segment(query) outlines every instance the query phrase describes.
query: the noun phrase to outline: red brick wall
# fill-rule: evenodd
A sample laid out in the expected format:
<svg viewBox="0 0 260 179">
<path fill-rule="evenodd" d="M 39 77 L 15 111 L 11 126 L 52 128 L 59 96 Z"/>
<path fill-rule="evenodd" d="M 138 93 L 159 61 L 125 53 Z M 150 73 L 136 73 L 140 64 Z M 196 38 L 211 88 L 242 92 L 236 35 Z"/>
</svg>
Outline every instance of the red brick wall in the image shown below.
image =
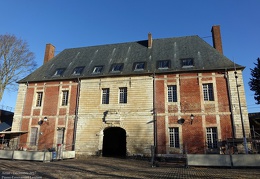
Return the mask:
<svg viewBox="0 0 260 179">
<path fill-rule="evenodd" d="M 201 78 L 197 73 L 189 73 L 185 74 L 179 74 L 178 78 L 174 74 L 166 76 L 162 75 L 157 77 L 155 86 L 156 96 L 155 102 L 157 114 L 157 153 L 162 154 L 167 152 L 167 147 L 169 138 L 167 130 L 168 127 L 178 127 L 182 129 L 182 134 L 180 130 L 180 138 L 182 146 L 190 153 L 204 153 L 206 144 L 206 127 L 218 127 L 219 132 L 221 135 L 217 138 L 224 140 L 232 136 L 232 130 L 228 96 L 228 91 L 226 81 L 223 74 L 219 73 L 212 75 L 212 73 L 205 73 L 201 74 Z M 203 94 L 201 91 L 200 79 L 202 83 L 212 83 L 216 86 L 217 96 L 216 98 L 219 104 L 215 104 L 216 100 L 208 103 L 204 101 Z M 178 103 L 171 103 L 167 106 L 168 110 L 165 109 L 165 102 L 167 105 L 167 91 L 163 91 L 167 88 L 167 84 L 172 84 L 179 84 L 179 91 L 180 99 L 178 99 L 180 107 L 178 111 Z M 177 123 L 179 118 L 184 118 L 185 122 L 181 125 Z M 194 113 L 194 120 L 192 124 L 190 122 L 190 115 Z M 168 116 L 168 120 L 166 120 L 166 116 Z M 179 83 L 175 80 L 178 79 Z M 216 121 L 219 120 L 219 123 Z"/>
<path fill-rule="evenodd" d="M 73 141 L 74 122 L 76 107 L 77 83 L 68 81 L 60 83 L 61 82 L 50 82 L 33 84 L 29 84 L 28 87 L 25 99 L 24 110 L 23 114 L 21 130 L 24 131 L 28 131 L 29 133 L 25 134 L 20 137 L 20 142 L 29 144 L 30 140 L 30 128 L 33 127 L 38 127 L 38 150 L 41 150 L 45 148 L 50 148 L 56 146 L 57 131 L 57 127 L 65 127 L 65 139 L 64 143 L 71 146 Z M 64 89 L 69 90 L 69 102 L 68 106 L 60 106 L 60 104 L 62 95 L 61 91 Z M 35 107 L 36 96 L 36 92 L 43 91 L 42 107 Z M 38 124 L 39 120 L 43 120 L 44 116 L 48 118 L 48 122 L 45 122 L 41 125 Z"/>
</svg>

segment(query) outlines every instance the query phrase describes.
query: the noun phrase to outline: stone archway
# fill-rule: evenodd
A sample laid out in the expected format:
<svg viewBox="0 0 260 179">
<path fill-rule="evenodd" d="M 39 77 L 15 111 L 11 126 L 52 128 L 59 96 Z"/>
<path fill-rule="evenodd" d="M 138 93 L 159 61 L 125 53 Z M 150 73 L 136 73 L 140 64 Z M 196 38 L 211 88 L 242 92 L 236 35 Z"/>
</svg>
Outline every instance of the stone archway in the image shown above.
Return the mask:
<svg viewBox="0 0 260 179">
<path fill-rule="evenodd" d="M 103 156 L 122 157 L 125 157 L 126 155 L 126 131 L 123 129 L 119 127 L 110 127 L 104 130 L 103 142 L 102 153 Z"/>
</svg>

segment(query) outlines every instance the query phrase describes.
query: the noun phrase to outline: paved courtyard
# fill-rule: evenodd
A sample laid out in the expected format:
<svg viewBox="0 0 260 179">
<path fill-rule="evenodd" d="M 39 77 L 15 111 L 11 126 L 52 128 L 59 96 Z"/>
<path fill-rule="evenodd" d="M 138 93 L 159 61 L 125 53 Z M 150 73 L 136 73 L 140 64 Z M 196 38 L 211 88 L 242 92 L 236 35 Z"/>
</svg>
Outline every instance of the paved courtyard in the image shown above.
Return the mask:
<svg viewBox="0 0 260 179">
<path fill-rule="evenodd" d="M 151 163 L 149 161 L 130 159 L 111 158 L 101 157 L 90 157 L 85 159 L 72 159 L 60 161 L 48 162 L 17 161 L 7 160 L 0 160 L 0 173 L 1 179 L 14 178 L 32 179 L 51 178 L 73 179 L 82 178 L 131 178 L 135 179 L 144 178 L 183 178 L 206 178 L 210 179 L 223 178 L 230 178 L 239 179 L 248 178 L 252 179 L 256 178 L 260 178 L 260 168 L 240 168 L 238 169 L 224 168 L 191 167 L 187 168 L 180 164 L 160 163 L 158 167 L 151 167 Z"/>
</svg>

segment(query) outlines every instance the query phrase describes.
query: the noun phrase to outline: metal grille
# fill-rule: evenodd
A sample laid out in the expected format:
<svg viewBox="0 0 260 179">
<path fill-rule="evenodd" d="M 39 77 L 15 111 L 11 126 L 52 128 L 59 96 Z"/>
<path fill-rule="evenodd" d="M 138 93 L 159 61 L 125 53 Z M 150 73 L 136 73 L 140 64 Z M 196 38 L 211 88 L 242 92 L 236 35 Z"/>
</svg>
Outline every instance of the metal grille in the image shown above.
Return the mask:
<svg viewBox="0 0 260 179">
<path fill-rule="evenodd" d="M 30 145 L 34 146 L 35 145 L 37 144 L 38 130 L 38 128 L 36 127 L 32 127 L 31 130 L 30 141 Z"/>
</svg>

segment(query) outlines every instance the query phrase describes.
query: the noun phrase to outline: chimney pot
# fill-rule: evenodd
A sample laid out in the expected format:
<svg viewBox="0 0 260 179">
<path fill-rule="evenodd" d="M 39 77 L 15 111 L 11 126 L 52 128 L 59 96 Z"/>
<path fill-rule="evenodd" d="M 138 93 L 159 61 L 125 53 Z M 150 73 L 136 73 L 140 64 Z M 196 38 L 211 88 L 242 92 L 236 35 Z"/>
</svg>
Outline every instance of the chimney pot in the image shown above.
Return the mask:
<svg viewBox="0 0 260 179">
<path fill-rule="evenodd" d="M 55 46 L 54 46 L 51 44 L 46 44 L 45 53 L 44 60 L 44 64 L 54 57 L 55 50 Z"/>
<path fill-rule="evenodd" d="M 148 36 L 148 48 L 151 48 L 152 46 L 152 35 L 149 31 Z"/>
<path fill-rule="evenodd" d="M 212 28 L 211 33 L 212 31 L 213 46 L 219 53 L 223 54 L 222 43 L 220 30 L 220 26 L 218 25 L 214 25 L 216 26 L 212 26 Z"/>
</svg>

